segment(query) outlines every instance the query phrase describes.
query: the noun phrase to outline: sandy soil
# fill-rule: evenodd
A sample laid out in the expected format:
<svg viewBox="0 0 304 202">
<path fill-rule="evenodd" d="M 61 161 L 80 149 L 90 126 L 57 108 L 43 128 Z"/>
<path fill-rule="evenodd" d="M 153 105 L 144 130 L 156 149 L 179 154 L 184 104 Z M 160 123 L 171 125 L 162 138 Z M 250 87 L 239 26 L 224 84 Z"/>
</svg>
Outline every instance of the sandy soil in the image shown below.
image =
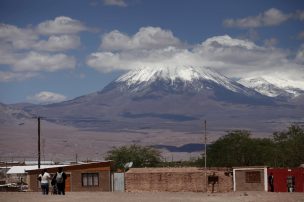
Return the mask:
<svg viewBox="0 0 304 202">
<path fill-rule="evenodd" d="M 180 201 L 193 202 L 199 201 L 218 202 L 222 201 L 229 202 L 273 202 L 271 201 L 280 202 L 304 202 L 304 193 L 280 193 L 258 192 L 238 192 L 209 194 L 203 193 L 186 193 L 154 192 L 130 193 L 96 192 L 67 193 L 65 196 L 52 195 L 44 196 L 40 193 L 16 193 L 12 192 L 10 193 L 0 193 L 0 201 L 11 202 L 9 201 L 18 202 L 28 202 L 39 202 L 41 201 L 46 202 L 53 201 L 58 202 L 62 201 L 67 202 L 74 202 L 81 201 L 91 202 L 95 201 L 116 202 L 126 201 L 127 202 L 156 202 L 154 201 L 163 202 L 182 202 Z"/>
<path fill-rule="evenodd" d="M 77 154 L 79 161 L 92 160 L 101 160 L 105 157 L 106 153 L 114 147 L 119 147 L 125 145 L 135 144 L 146 145 L 166 145 L 181 146 L 185 144 L 203 142 L 203 138 L 201 134 L 187 134 L 179 132 L 163 131 L 156 130 L 152 131 L 144 131 L 112 132 L 83 131 L 72 127 L 59 125 L 43 121 L 41 122 L 41 156 L 42 160 L 64 161 L 65 160 L 75 160 Z M 16 124 L 6 125 L 0 125 L 0 161 L 15 160 L 35 160 L 37 155 L 37 123 L 34 121 L 29 121 L 21 125 Z M 186 159 L 199 156 L 201 152 L 195 152 L 191 153 L 181 152 L 170 153 L 169 151 L 162 149 L 162 156 L 168 161 Z"/>
</svg>

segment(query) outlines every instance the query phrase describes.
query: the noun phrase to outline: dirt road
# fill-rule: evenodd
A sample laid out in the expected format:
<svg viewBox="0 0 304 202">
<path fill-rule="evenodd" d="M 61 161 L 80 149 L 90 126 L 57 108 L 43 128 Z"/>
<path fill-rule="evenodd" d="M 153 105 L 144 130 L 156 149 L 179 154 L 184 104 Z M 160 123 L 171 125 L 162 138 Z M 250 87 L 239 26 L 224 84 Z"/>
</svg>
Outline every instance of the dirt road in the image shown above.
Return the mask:
<svg viewBox="0 0 304 202">
<path fill-rule="evenodd" d="M 92 192 L 68 193 L 64 196 L 52 195 L 44 196 L 40 193 L 16 193 L 12 192 L 10 193 L 2 192 L 0 195 L 0 201 L 5 202 L 74 202 L 123 202 L 121 201 L 130 202 L 199 202 L 223 202 L 257 202 L 255 201 L 264 202 L 304 202 L 304 193 L 278 193 L 256 192 L 238 192 L 209 194 L 203 193 L 185 193 L 155 192 L 130 193 L 96 192 Z"/>
</svg>

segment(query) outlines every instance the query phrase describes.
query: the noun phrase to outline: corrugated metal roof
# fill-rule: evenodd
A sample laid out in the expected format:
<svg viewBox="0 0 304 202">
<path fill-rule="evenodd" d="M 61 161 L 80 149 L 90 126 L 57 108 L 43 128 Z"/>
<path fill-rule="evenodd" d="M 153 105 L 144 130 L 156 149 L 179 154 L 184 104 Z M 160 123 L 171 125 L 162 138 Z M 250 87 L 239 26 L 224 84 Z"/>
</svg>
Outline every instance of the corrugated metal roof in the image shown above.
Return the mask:
<svg viewBox="0 0 304 202">
<path fill-rule="evenodd" d="M 31 170 L 35 170 L 38 169 L 38 165 L 35 165 L 31 166 L 14 166 L 9 169 L 7 173 L 8 174 L 23 174 L 27 173 L 25 171 Z M 40 169 L 48 168 L 59 167 L 66 166 L 64 165 L 41 165 Z"/>
<path fill-rule="evenodd" d="M 104 161 L 102 162 L 95 162 L 82 164 L 68 165 L 57 165 L 54 167 L 65 167 L 64 170 L 67 171 L 83 169 L 94 168 L 101 167 L 105 167 L 109 169 L 109 170 L 113 168 L 113 161 Z M 41 173 L 41 169 L 38 169 L 36 166 L 36 169 L 28 170 L 27 170 L 29 174 Z M 48 172 L 51 172 L 56 171 L 56 168 L 49 167 Z"/>
<path fill-rule="evenodd" d="M 43 165 L 55 165 L 55 162 L 53 161 L 40 161 L 40 164 Z M 27 165 L 38 165 L 38 161 L 24 161 L 24 164 Z"/>
</svg>

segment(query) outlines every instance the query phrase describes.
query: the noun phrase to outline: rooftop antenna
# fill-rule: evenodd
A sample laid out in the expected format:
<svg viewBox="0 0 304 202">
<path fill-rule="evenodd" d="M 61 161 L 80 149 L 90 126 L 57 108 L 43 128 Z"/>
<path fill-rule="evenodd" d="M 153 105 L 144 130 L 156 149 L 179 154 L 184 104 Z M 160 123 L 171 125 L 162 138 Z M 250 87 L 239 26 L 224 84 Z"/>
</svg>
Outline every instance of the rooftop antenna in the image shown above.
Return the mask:
<svg viewBox="0 0 304 202">
<path fill-rule="evenodd" d="M 126 170 L 132 167 L 133 166 L 133 162 L 129 162 L 124 165 L 124 169 Z"/>
</svg>

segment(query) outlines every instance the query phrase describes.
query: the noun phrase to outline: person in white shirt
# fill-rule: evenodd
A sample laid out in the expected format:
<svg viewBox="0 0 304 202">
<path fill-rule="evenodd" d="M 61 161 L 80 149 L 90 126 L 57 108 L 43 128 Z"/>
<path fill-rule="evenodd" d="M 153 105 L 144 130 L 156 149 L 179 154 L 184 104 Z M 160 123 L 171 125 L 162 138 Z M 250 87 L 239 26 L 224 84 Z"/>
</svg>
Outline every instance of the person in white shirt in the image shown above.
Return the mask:
<svg viewBox="0 0 304 202">
<path fill-rule="evenodd" d="M 41 173 L 38 177 L 38 181 L 39 180 L 41 184 L 42 194 L 44 195 L 48 195 L 49 189 L 49 181 L 51 178 L 50 174 L 47 171 L 47 169 L 44 169 L 42 173 L 42 175 Z"/>
</svg>

